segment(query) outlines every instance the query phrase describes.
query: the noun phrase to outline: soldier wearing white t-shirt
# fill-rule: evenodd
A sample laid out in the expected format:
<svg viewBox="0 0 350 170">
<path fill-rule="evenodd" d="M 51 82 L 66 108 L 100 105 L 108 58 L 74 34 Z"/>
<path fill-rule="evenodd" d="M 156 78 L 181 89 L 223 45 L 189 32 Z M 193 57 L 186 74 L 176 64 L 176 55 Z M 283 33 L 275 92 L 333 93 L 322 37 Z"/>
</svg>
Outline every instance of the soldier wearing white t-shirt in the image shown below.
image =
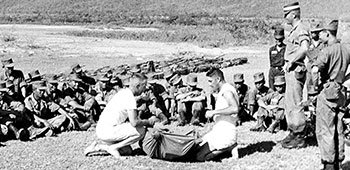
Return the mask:
<svg viewBox="0 0 350 170">
<path fill-rule="evenodd" d="M 136 101 L 135 96 L 140 95 L 146 89 L 147 81 L 147 77 L 142 74 L 136 73 L 130 79 L 129 88 L 122 89 L 118 93 L 114 95 L 110 102 L 107 105 L 101 115 L 96 128 L 96 134 L 100 142 L 94 141 L 85 151 L 85 155 L 87 156 L 97 151 L 106 151 L 115 157 L 120 159 L 120 153 L 121 149 L 130 147 L 130 145 L 136 143 L 145 136 L 146 126 L 153 126 L 155 122 L 155 119 L 143 120 L 139 120 L 137 113 Z"/>
<path fill-rule="evenodd" d="M 237 158 L 237 142 L 236 123 L 238 119 L 237 115 L 239 110 L 239 98 L 236 89 L 231 85 L 225 81 L 224 76 L 222 71 L 218 69 L 214 69 L 205 74 L 208 78 L 208 82 L 210 87 L 215 91 L 219 91 L 216 98 L 215 106 L 215 110 L 207 111 L 205 116 L 208 118 L 213 118 L 215 123 L 212 129 L 206 134 L 202 137 L 202 141 L 200 141 L 198 151 L 196 157 L 197 161 L 206 161 L 210 160 L 214 158 L 220 154 L 228 151 L 232 151 L 232 155 Z"/>
</svg>

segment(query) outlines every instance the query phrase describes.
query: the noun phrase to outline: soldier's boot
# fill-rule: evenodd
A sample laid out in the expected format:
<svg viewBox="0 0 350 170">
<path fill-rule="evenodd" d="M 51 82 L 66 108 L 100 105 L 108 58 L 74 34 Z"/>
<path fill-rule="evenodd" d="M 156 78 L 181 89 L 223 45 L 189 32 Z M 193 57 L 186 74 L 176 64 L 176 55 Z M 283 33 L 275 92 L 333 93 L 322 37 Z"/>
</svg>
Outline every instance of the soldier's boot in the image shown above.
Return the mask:
<svg viewBox="0 0 350 170">
<path fill-rule="evenodd" d="M 18 130 L 12 123 L 9 123 L 7 126 L 9 130 L 10 131 L 14 134 L 16 139 L 18 140 L 25 141 L 29 139 L 29 133 L 26 129 L 22 128 Z"/>
<path fill-rule="evenodd" d="M 274 133 L 277 127 L 279 126 L 280 122 L 281 121 L 275 120 L 274 120 L 268 128 L 267 131 L 271 133 Z"/>
<path fill-rule="evenodd" d="M 264 118 L 262 117 L 258 117 L 257 119 L 257 123 L 255 127 L 251 128 L 250 131 L 256 131 L 261 132 L 266 130 L 266 128 L 264 124 Z"/>
<path fill-rule="evenodd" d="M 167 117 L 162 113 L 161 112 L 158 116 L 161 122 L 161 124 L 166 125 L 170 123 Z"/>
</svg>

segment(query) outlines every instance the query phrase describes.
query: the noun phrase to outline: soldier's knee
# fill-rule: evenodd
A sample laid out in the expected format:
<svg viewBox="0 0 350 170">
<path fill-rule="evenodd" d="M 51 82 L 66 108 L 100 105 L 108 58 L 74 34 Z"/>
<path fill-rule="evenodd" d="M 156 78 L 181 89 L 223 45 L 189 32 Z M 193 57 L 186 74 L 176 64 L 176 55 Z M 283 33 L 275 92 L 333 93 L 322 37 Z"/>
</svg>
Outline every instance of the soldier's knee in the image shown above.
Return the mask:
<svg viewBox="0 0 350 170">
<path fill-rule="evenodd" d="M 179 101 L 178 106 L 178 112 L 186 112 L 186 105 L 184 103 L 180 103 Z"/>
</svg>

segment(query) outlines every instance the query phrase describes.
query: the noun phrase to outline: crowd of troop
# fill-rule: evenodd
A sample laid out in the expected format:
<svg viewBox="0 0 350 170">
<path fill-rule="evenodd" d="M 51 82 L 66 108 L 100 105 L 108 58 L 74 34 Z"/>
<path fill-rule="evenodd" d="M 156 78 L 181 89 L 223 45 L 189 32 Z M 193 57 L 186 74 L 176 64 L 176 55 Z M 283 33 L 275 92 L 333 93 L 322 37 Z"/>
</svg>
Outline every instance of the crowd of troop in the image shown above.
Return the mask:
<svg viewBox="0 0 350 170">
<path fill-rule="evenodd" d="M 268 77 L 268 86 L 265 85 L 265 76 L 263 72 L 254 73 L 254 87 L 248 87 L 245 82 L 243 73 L 233 73 L 233 82 L 226 82 L 222 70 L 213 68 L 206 74 L 208 83 L 211 88 L 210 92 L 204 90 L 198 86 L 198 78 L 196 74 L 190 74 L 184 77 L 170 69 L 164 70 L 162 79 L 149 72 L 147 76 L 135 67 L 123 76 L 109 72 L 97 79 L 87 76 L 79 64 L 73 65 L 69 79 L 59 80 L 57 76 L 45 78 L 36 70 L 28 74 L 29 78 L 25 79 L 22 71 L 14 69 L 14 64 L 11 58 L 1 60 L 4 70 L 0 78 L 0 124 L 1 128 L 0 139 L 9 139 L 30 140 L 40 137 L 54 135 L 63 131 L 96 129 L 96 133 L 99 140 L 92 143 L 85 151 L 86 156 L 95 151 L 103 150 L 120 159 L 120 154 L 130 153 L 130 145 L 139 141 L 143 138 L 146 132 L 146 127 L 151 127 L 157 122 L 163 125 L 176 121 L 178 126 L 189 124 L 196 126 L 201 126 L 210 120 L 215 122 L 212 130 L 197 141 L 198 145 L 197 160 L 201 161 L 208 160 L 225 151 L 229 150 L 233 151 L 237 144 L 236 133 L 236 126 L 245 121 L 256 120 L 256 125 L 249 130 L 254 131 L 266 131 L 274 133 L 282 129 L 291 131 L 281 142 L 282 148 L 301 148 L 307 146 L 306 139 L 312 137 L 316 140 L 320 149 L 322 162 L 325 169 L 337 169 L 344 158 L 344 139 L 343 117 L 347 110 L 348 100 L 346 96 L 347 90 L 343 84 L 350 76 L 345 74 L 350 62 L 350 51 L 337 38 L 338 20 L 326 24 L 320 23 L 308 26 L 300 19 L 301 13 L 299 3 L 293 3 L 283 7 L 285 21 L 292 27 L 288 32 L 282 27 L 275 28 L 274 37 L 277 43 L 269 49 L 270 67 Z"/>
</svg>

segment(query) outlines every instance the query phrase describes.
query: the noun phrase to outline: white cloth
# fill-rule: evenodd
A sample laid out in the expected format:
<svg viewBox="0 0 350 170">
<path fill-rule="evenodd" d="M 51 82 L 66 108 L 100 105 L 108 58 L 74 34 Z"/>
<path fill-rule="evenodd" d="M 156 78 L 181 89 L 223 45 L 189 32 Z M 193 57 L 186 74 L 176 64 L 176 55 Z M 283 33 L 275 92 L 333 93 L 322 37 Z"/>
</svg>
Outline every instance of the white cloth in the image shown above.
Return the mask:
<svg viewBox="0 0 350 170">
<path fill-rule="evenodd" d="M 231 123 L 231 122 L 220 119 L 221 120 L 217 121 L 210 132 L 203 136 L 203 143 L 207 142 L 211 151 L 216 150 L 224 149 L 233 145 L 237 142 L 237 137 L 236 128 L 235 124 Z M 217 96 L 215 107 L 216 110 L 223 109 L 229 107 L 228 101 L 224 98 L 223 94 L 228 91 L 233 93 L 233 94 L 237 101 L 238 101 L 238 95 L 236 89 L 231 85 L 227 83 L 225 83 L 221 88 Z M 214 118 L 214 122 L 218 116 L 219 115 L 215 115 Z M 231 116 L 236 117 L 236 114 Z"/>
<path fill-rule="evenodd" d="M 115 94 L 111 100 L 107 105 L 104 110 L 101 114 L 96 128 L 96 133 L 99 138 L 119 138 L 115 136 L 110 136 L 113 135 L 119 135 L 115 132 L 116 130 L 114 129 L 121 129 L 117 126 L 126 122 L 127 121 L 128 117 L 128 111 L 131 110 L 135 110 L 137 109 L 136 104 L 136 100 L 131 90 L 127 88 L 121 90 L 116 94 Z M 127 122 L 129 125 L 130 123 Z"/>
</svg>

